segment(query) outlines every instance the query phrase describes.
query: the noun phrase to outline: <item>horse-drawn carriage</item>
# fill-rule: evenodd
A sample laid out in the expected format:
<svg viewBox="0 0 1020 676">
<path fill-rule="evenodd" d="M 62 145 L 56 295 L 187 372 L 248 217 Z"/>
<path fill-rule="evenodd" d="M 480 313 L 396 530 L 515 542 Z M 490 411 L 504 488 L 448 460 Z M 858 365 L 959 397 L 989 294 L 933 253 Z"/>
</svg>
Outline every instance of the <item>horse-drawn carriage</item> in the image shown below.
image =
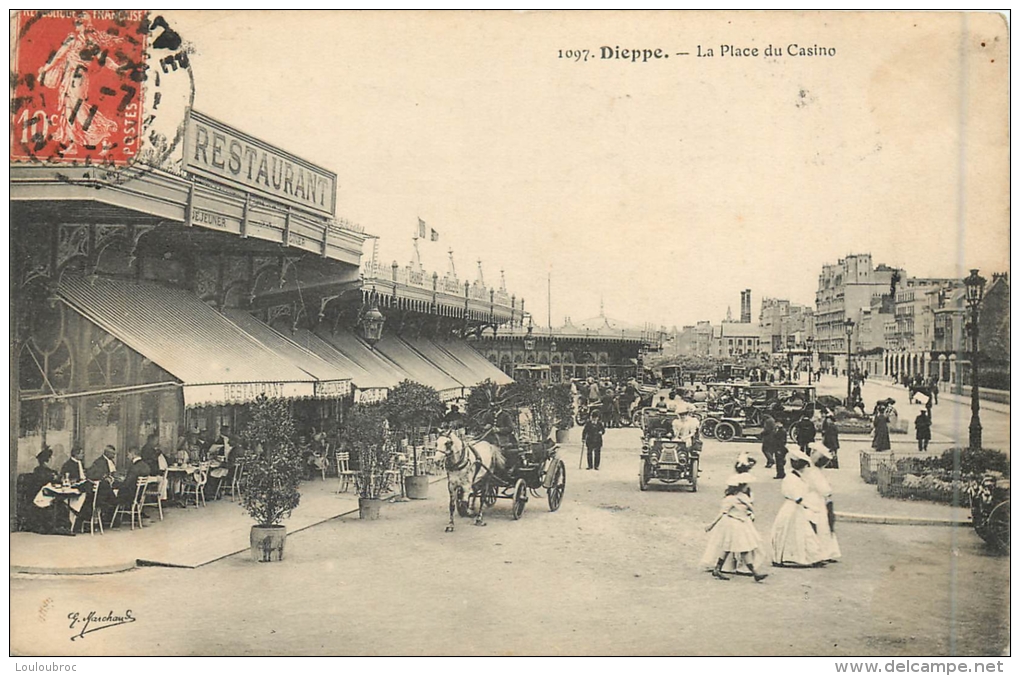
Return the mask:
<svg viewBox="0 0 1020 676">
<path fill-rule="evenodd" d="M 645 408 L 638 417 L 642 431 L 641 466 L 639 476 L 639 489 L 645 492 L 650 481 L 655 480 L 668 484 L 686 481 L 693 492 L 697 491 L 700 456 L 702 446 L 697 430 L 697 421 L 692 416 L 691 425 L 685 425 L 679 412 L 650 408 Z"/>
<path fill-rule="evenodd" d="M 1006 553 L 1010 552 L 1010 480 L 997 472 L 989 472 L 983 476 L 971 495 L 971 503 L 972 523 L 978 535 L 990 545 L 1000 551 Z"/>
<path fill-rule="evenodd" d="M 561 505 L 566 483 L 565 462 L 559 457 L 558 446 L 549 441 L 541 443 L 519 443 L 509 447 L 502 447 L 493 439 L 470 440 L 460 436 L 452 435 L 439 440 L 446 449 L 446 466 L 450 491 L 450 521 L 447 527 L 448 533 L 454 530 L 454 512 L 463 517 L 473 517 L 476 525 L 485 525 L 483 518 L 484 510 L 495 505 L 500 498 L 512 501 L 511 514 L 515 521 L 521 518 L 530 497 L 539 497 L 539 490 L 544 488 L 550 512 L 556 512 Z"/>
</svg>

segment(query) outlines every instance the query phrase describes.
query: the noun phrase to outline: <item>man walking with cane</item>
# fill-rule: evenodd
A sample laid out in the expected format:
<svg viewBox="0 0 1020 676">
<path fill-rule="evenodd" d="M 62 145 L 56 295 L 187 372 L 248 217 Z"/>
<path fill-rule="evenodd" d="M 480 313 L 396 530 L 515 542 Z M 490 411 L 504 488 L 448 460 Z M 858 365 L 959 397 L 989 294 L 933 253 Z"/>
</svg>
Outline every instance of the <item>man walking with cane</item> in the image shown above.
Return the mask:
<svg viewBox="0 0 1020 676">
<path fill-rule="evenodd" d="M 587 469 L 599 470 L 601 449 L 606 426 L 601 422 L 599 411 L 593 411 L 589 420 L 585 425 L 582 432 L 582 448 L 587 448 Z"/>
</svg>

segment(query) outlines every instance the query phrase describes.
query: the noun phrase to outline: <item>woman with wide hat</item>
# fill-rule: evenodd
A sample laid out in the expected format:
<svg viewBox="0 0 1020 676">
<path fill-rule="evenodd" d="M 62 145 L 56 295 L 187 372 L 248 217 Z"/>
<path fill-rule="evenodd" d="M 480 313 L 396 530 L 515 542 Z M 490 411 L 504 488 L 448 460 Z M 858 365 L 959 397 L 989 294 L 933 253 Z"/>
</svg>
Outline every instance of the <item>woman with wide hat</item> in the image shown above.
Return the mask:
<svg viewBox="0 0 1020 676">
<path fill-rule="evenodd" d="M 821 565 L 828 558 L 826 549 L 819 536 L 819 530 L 828 519 L 823 501 L 819 501 L 811 487 L 803 478 L 804 471 L 811 463 L 809 456 L 799 449 L 789 449 L 788 454 L 791 470 L 782 481 L 781 490 L 785 500 L 777 515 L 772 528 L 772 555 L 773 565 L 799 567 Z"/>
</svg>

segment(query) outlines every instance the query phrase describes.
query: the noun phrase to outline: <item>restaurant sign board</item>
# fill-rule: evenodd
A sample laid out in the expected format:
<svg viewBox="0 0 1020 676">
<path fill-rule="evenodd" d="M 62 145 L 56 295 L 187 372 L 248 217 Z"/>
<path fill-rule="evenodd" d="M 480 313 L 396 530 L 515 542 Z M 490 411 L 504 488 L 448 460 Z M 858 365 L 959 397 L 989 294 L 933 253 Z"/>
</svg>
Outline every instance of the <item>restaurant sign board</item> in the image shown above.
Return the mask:
<svg viewBox="0 0 1020 676">
<path fill-rule="evenodd" d="M 290 206 L 328 216 L 335 215 L 336 181 L 335 174 L 200 113 L 191 110 L 187 123 L 184 146 L 184 167 L 186 171 L 249 192 L 253 192 Z"/>
</svg>

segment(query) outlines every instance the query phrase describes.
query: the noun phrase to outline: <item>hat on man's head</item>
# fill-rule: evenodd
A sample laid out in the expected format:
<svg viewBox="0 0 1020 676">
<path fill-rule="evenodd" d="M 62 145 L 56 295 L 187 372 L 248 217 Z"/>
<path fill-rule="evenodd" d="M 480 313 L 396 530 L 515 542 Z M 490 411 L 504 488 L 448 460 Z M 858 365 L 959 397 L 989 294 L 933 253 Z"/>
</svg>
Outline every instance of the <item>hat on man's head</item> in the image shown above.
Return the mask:
<svg viewBox="0 0 1020 676">
<path fill-rule="evenodd" d="M 36 456 L 37 460 L 44 463 L 49 461 L 53 455 L 53 451 L 48 447 L 44 447 Z"/>
</svg>

